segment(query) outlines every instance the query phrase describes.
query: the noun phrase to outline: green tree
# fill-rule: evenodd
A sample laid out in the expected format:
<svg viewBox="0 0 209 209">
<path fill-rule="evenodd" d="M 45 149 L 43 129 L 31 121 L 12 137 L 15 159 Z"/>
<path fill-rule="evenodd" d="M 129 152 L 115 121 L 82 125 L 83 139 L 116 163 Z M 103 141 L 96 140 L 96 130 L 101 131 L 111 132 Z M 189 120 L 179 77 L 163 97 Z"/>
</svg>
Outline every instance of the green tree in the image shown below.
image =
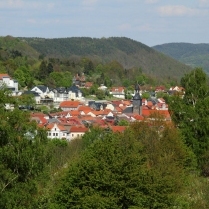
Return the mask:
<svg viewBox="0 0 209 209">
<path fill-rule="evenodd" d="M 56 88 L 57 87 L 68 87 L 72 85 L 72 76 L 70 72 L 52 72 L 51 74 L 50 72 L 49 79 L 46 80 L 51 84 L 54 84 Z"/>
<path fill-rule="evenodd" d="M 16 99 L 9 96 L 9 94 L 5 91 L 0 91 L 0 105 L 1 103 L 0 112 L 0 118 L 1 116 L 0 125 L 0 197 L 0 208 L 4 209 L 17 208 L 30 208 L 31 203 L 34 201 L 34 197 L 37 193 L 37 189 L 35 181 L 36 177 L 41 174 L 48 161 L 48 153 L 46 150 L 47 143 L 48 143 L 45 131 L 44 131 L 36 126 L 36 123 L 30 121 L 29 115 L 27 112 L 21 111 L 17 108 L 12 111 L 6 111 L 4 107 L 5 104 L 14 104 L 15 108 L 18 104 Z"/>
<path fill-rule="evenodd" d="M 209 93 L 208 80 L 206 75 L 201 68 L 197 68 L 192 71 L 184 76 L 181 80 L 181 84 L 185 89 L 185 95 L 181 99 L 182 95 L 175 95 L 169 99 L 169 107 L 172 117 L 172 118 L 181 131 L 183 135 L 188 146 L 192 148 L 197 157 L 199 164 L 200 168 L 204 168 L 208 161 L 208 157 L 209 147 L 209 112 L 208 108 L 209 104 Z M 204 175 L 209 175 L 209 172 L 205 172 Z M 208 169 L 203 169 L 209 171 L 209 166 Z"/>
<path fill-rule="evenodd" d="M 57 208 L 112 208 L 116 209 L 120 208 L 124 209 L 133 208 L 172 208 L 184 202 L 181 197 L 185 187 L 185 169 L 191 165 L 187 162 L 191 159 L 177 131 L 174 127 L 169 127 L 160 121 L 159 123 L 155 122 L 150 126 L 147 122 L 134 124 L 122 134 L 109 132 L 98 130 L 89 133 L 85 140 L 88 145 L 82 156 L 71 164 L 67 173 L 54 197 L 54 202 Z M 165 125 L 164 128 L 160 126 Z"/>
</svg>

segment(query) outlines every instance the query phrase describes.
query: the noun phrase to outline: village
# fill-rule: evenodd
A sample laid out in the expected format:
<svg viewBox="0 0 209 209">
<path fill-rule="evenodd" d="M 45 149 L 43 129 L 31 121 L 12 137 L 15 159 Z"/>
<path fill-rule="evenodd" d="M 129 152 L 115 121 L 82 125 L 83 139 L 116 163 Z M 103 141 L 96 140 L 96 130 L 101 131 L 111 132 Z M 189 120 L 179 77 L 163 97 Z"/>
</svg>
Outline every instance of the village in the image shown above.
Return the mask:
<svg viewBox="0 0 209 209">
<path fill-rule="evenodd" d="M 180 87 L 176 86 L 167 90 L 162 86 L 157 86 L 154 90 L 154 94 L 152 93 L 148 99 L 142 98 L 143 91 L 138 84 L 135 85 L 131 100 L 125 99 L 125 87 L 118 86 L 112 87 L 108 90 L 114 99 L 110 100 L 89 100 L 82 96 L 81 88 L 90 88 L 92 84 L 91 82 L 85 82 L 85 78 L 83 74 L 80 78 L 77 74 L 73 79 L 73 84 L 71 87 L 67 88 L 60 87 L 55 89 L 51 89 L 42 85 L 34 86 L 31 90 L 22 92 L 18 90 L 18 82 L 14 80 L 7 74 L 0 74 L 0 85 L 5 84 L 11 91 L 13 96 L 19 96 L 25 94 L 32 94 L 37 105 L 44 104 L 53 104 L 57 109 L 57 111 L 52 113 L 48 113 L 33 111 L 30 112 L 31 119 L 37 122 L 38 126 L 44 128 L 47 132 L 48 139 L 61 139 L 69 141 L 82 136 L 92 127 L 99 127 L 109 131 L 118 132 L 123 132 L 130 123 L 137 121 L 142 121 L 146 119 L 152 120 L 152 116 L 156 112 L 163 116 L 164 120 L 171 121 L 171 117 L 168 110 L 168 106 L 163 98 L 158 98 L 154 95 L 159 92 L 166 92 L 169 94 L 174 94 L 175 92 L 179 92 L 183 94 L 184 90 Z M 108 89 L 102 83 L 99 89 L 102 90 Z"/>
</svg>

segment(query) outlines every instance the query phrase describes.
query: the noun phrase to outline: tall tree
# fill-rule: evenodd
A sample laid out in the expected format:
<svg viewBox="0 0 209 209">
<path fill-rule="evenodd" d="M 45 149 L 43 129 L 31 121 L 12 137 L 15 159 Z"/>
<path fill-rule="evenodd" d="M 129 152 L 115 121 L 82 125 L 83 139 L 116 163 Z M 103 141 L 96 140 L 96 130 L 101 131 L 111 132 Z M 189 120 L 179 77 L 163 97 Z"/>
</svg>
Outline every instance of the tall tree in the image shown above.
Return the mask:
<svg viewBox="0 0 209 209">
<path fill-rule="evenodd" d="M 34 180 L 43 170 L 47 162 L 48 156 L 45 148 L 47 144 L 47 140 L 46 133 L 42 130 L 37 127 L 35 123 L 30 121 L 29 114 L 24 111 L 20 111 L 16 106 L 18 106 L 18 101 L 15 99 L 10 97 L 8 91 L 0 91 L 1 104 L 0 111 L 0 183 L 0 208 L 4 209 L 17 208 L 29 208 L 29 206 L 33 200 L 34 195 L 36 194 L 37 188 Z M 4 104 L 13 104 L 15 105 L 14 111 L 9 111 L 5 109 Z"/>
<path fill-rule="evenodd" d="M 209 175 L 209 168 L 208 159 L 209 147 L 209 108 L 208 110 L 209 102 L 209 93 L 208 78 L 201 68 L 196 68 L 190 73 L 185 75 L 181 80 L 181 84 L 185 89 L 185 94 L 182 99 L 182 95 L 176 95 L 170 98 L 169 102 L 169 106 L 172 117 L 175 123 L 179 128 L 184 136 L 186 142 L 188 146 L 192 148 L 192 149 L 196 155 L 199 162 L 200 167 L 208 167 L 208 172 L 203 171 L 204 175 Z"/>
</svg>

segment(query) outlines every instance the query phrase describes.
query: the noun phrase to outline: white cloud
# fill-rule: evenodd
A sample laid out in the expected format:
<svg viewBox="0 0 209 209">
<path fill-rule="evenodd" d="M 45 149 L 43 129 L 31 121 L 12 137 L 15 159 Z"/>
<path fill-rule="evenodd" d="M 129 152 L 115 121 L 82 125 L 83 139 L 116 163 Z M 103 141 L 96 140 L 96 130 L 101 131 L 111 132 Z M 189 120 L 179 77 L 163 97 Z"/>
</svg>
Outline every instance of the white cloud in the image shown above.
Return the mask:
<svg viewBox="0 0 209 209">
<path fill-rule="evenodd" d="M 195 9 L 191 8 L 181 5 L 169 5 L 167 6 L 163 6 L 158 8 L 157 10 L 160 15 L 165 16 L 177 16 L 192 15 L 196 15 L 203 14 L 206 12 L 198 9 Z"/>
</svg>

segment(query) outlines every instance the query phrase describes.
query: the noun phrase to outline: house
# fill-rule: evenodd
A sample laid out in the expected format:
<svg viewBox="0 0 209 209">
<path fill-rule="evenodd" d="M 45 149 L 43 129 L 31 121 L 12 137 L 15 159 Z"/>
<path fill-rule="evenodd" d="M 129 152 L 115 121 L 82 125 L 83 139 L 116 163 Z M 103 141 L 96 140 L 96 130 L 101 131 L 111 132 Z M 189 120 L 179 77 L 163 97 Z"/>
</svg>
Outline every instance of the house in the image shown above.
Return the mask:
<svg viewBox="0 0 209 209">
<path fill-rule="evenodd" d="M 93 86 L 93 82 L 86 82 L 85 84 L 85 88 L 89 89 L 90 88 Z"/>
<path fill-rule="evenodd" d="M 120 99 L 125 99 L 125 88 L 123 87 L 112 87 L 110 91 L 110 93 L 113 97 L 122 98 Z"/>
<path fill-rule="evenodd" d="M 39 85 L 34 87 L 30 90 L 33 91 L 34 91 L 40 95 L 41 99 L 43 99 L 47 97 L 48 97 L 49 92 L 50 92 L 48 87 L 43 85 Z"/>
<path fill-rule="evenodd" d="M 66 88 L 64 87 L 60 87 L 52 89 L 49 93 L 48 96 L 53 99 L 54 102 L 60 102 L 69 100 L 68 97 L 68 92 Z"/>
<path fill-rule="evenodd" d="M 81 76 L 80 77 L 77 73 L 76 76 L 73 77 L 73 83 L 74 85 L 84 87 L 86 82 L 86 79 L 84 74 L 83 72 Z"/>
<path fill-rule="evenodd" d="M 74 85 L 72 86 L 67 89 L 68 93 L 68 99 L 71 100 L 83 100 L 82 93 L 80 90 L 78 86 Z"/>
<path fill-rule="evenodd" d="M 89 131 L 87 130 L 89 129 L 84 126 L 72 126 L 70 129 L 70 140 L 77 138 L 78 138 L 82 137 L 85 133 L 85 132 Z"/>
<path fill-rule="evenodd" d="M 41 102 L 41 98 L 40 94 L 34 91 L 25 91 L 21 94 L 24 95 L 32 95 L 32 96 L 34 99 L 36 104 L 40 104 Z"/>
<path fill-rule="evenodd" d="M 60 103 L 59 107 L 64 111 L 77 110 L 80 105 L 81 107 L 81 103 L 78 101 L 64 101 Z"/>
<path fill-rule="evenodd" d="M 165 92 L 165 87 L 163 86 L 158 86 L 155 88 L 155 92 Z"/>
<path fill-rule="evenodd" d="M 13 92 L 13 94 L 18 92 L 18 82 L 10 77 L 8 74 L 0 74 L 0 87 L 5 86 L 5 87 Z"/>
<path fill-rule="evenodd" d="M 98 86 L 98 90 L 106 91 L 107 89 L 107 87 L 103 84 L 101 84 L 99 88 Z"/>
<path fill-rule="evenodd" d="M 47 130 L 47 135 L 49 139 L 56 139 L 54 138 L 60 139 L 64 139 L 69 141 L 70 139 L 69 131 L 62 125 L 60 124 L 55 123 L 51 123 L 46 126 Z"/>
</svg>

